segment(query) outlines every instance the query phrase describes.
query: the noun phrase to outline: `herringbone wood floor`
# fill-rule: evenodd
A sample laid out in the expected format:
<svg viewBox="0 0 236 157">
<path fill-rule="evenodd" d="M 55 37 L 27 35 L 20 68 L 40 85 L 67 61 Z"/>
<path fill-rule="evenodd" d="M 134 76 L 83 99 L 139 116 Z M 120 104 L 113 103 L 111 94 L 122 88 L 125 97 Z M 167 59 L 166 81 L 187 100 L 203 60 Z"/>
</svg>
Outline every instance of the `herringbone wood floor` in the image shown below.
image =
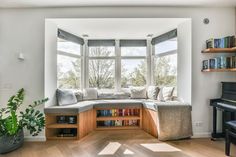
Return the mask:
<svg viewBox="0 0 236 157">
<path fill-rule="evenodd" d="M 127 157 L 178 157 L 224 157 L 224 141 L 212 141 L 209 139 L 190 139 L 186 140 L 174 141 L 164 143 L 165 146 L 170 146 L 165 149 L 165 147 L 155 148 L 159 144 L 164 144 L 160 142 L 155 138 L 145 132 L 141 130 L 125 130 L 120 131 L 95 131 L 79 141 L 58 141 L 36 142 L 25 142 L 23 147 L 11 153 L 0 156 L 9 157 L 93 157 L 97 156 L 104 157 L 104 156 L 108 157 L 113 156 L 118 157 L 122 156 Z M 107 150 L 113 150 L 118 145 L 119 145 L 112 154 L 108 155 L 102 155 L 102 150 L 108 146 L 110 142 L 115 142 L 116 146 L 112 146 Z M 236 148 L 233 144 L 231 153 L 236 157 Z M 146 147 L 141 144 L 151 144 L 151 148 Z M 128 149 L 128 154 L 123 153 L 125 152 L 127 153 Z M 174 150 L 178 148 L 178 151 Z"/>
</svg>

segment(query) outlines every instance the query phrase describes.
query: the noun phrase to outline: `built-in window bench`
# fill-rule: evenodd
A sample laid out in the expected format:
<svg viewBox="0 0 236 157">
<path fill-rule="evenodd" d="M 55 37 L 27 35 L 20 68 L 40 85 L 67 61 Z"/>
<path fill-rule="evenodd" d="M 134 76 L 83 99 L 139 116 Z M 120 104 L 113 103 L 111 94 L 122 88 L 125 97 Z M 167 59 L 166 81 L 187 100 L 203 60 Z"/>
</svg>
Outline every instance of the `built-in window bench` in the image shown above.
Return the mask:
<svg viewBox="0 0 236 157">
<path fill-rule="evenodd" d="M 46 122 L 46 140 L 63 139 L 79 140 L 84 137 L 94 130 L 109 130 L 138 129 L 142 129 L 153 136 L 158 137 L 159 122 L 158 118 L 163 118 L 158 116 L 158 108 L 156 103 L 147 100 L 146 103 L 141 102 L 141 100 L 115 100 L 117 101 L 107 100 L 101 101 L 84 101 L 74 105 L 64 106 L 57 106 L 45 108 Z M 177 112 L 179 113 L 183 113 L 183 108 Z M 190 136 L 188 132 L 188 134 L 182 136 Z M 163 108 L 169 108 L 170 106 L 166 105 L 168 106 Z M 191 120 L 191 112 L 190 115 L 190 122 Z M 179 108 L 178 105 L 175 107 Z"/>
</svg>

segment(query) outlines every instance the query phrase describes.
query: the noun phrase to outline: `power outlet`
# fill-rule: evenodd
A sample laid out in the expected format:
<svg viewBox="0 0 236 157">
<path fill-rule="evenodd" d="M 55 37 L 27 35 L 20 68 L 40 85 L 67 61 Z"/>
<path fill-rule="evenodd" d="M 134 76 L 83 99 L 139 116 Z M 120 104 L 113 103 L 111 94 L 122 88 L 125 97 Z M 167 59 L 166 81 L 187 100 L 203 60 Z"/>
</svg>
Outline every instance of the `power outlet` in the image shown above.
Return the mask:
<svg viewBox="0 0 236 157">
<path fill-rule="evenodd" d="M 195 126 L 198 127 L 202 127 L 202 124 L 204 123 L 200 122 L 195 122 Z"/>
</svg>

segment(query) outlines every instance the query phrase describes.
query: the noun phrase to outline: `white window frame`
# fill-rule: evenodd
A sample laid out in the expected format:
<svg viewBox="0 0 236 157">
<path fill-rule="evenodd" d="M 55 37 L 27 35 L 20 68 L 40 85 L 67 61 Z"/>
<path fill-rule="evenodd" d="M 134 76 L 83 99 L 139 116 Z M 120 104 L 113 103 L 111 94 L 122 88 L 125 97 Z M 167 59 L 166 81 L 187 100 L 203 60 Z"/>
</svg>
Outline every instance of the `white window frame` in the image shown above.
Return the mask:
<svg viewBox="0 0 236 157">
<path fill-rule="evenodd" d="M 155 78 L 154 74 L 155 68 L 155 62 L 156 58 L 162 57 L 174 54 L 178 54 L 177 53 L 178 48 L 174 50 L 167 51 L 161 54 L 156 54 L 155 52 L 156 50 L 155 45 L 151 45 L 152 47 L 152 54 L 151 69 L 152 73 L 151 77 L 152 81 L 152 85 L 155 85 Z M 178 63 L 178 59 L 177 57 L 177 61 Z M 178 72 L 177 70 L 177 74 L 178 76 Z M 178 55 L 177 56 L 178 58 Z M 178 80 L 177 81 L 178 83 Z"/>
<path fill-rule="evenodd" d="M 106 60 L 106 59 L 108 60 L 110 59 L 115 61 L 115 65 L 114 78 L 114 89 L 110 89 L 113 90 L 117 90 L 117 85 L 116 81 L 117 79 L 117 75 L 116 71 L 117 67 L 116 62 L 117 58 L 116 53 L 116 45 L 114 46 L 115 50 L 115 55 L 113 56 L 105 56 L 107 57 L 103 56 L 105 57 L 101 56 L 98 57 L 94 56 L 89 56 L 89 51 L 88 40 L 86 40 L 84 45 L 85 49 L 85 54 L 86 54 L 85 58 L 86 62 L 84 64 L 85 68 L 86 66 L 85 75 L 85 88 L 90 88 L 89 85 L 89 60 L 93 60 L 97 59 Z"/>
<path fill-rule="evenodd" d="M 122 56 L 121 53 L 122 53 L 121 50 L 121 46 L 120 49 L 120 65 L 119 69 L 121 74 L 121 63 L 123 58 L 124 59 L 129 59 L 133 60 L 140 59 L 144 59 L 146 63 L 147 70 L 146 77 L 146 85 L 144 86 L 148 86 L 150 83 L 150 77 L 148 75 L 149 73 L 148 70 L 149 72 L 148 67 L 149 62 L 148 64 L 149 59 L 148 59 L 149 57 L 148 56 L 150 52 L 150 48 L 147 47 L 151 46 L 147 44 L 146 49 L 146 55 L 144 56 Z M 123 90 L 121 89 L 125 89 L 127 88 L 122 88 L 121 85 L 121 75 L 120 75 L 119 79 L 118 77 L 120 83 L 119 86 L 119 91 Z"/>
<path fill-rule="evenodd" d="M 59 50 L 57 50 L 57 55 L 61 55 L 63 56 L 70 57 L 78 59 L 80 59 L 81 70 L 80 75 L 80 89 L 83 89 L 84 85 L 83 87 L 83 68 L 84 70 L 83 65 L 83 46 L 79 44 L 77 45 L 80 45 L 80 55 L 75 54 Z M 57 88 L 58 86 L 58 77 L 57 79 Z M 57 75 L 58 73 L 58 68 L 57 70 Z M 58 65 L 58 62 L 57 63 Z"/>
</svg>

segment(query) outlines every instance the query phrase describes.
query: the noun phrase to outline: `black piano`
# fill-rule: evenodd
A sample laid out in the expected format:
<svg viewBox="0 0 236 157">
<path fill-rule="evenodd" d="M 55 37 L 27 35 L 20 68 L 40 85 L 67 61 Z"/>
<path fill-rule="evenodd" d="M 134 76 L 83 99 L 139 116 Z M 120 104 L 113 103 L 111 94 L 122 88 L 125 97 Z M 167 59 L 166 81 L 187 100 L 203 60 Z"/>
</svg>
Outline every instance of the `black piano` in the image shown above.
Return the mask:
<svg viewBox="0 0 236 157">
<path fill-rule="evenodd" d="M 225 128 L 226 130 L 225 122 L 232 120 L 236 120 L 235 116 L 236 110 L 236 82 L 222 82 L 222 94 L 221 98 L 215 99 L 211 99 L 210 102 L 210 106 L 214 107 L 213 108 L 213 131 L 211 135 L 213 140 L 219 138 L 224 138 L 225 136 Z M 217 110 L 223 111 L 222 112 L 222 130 L 221 132 L 217 132 Z"/>
</svg>

